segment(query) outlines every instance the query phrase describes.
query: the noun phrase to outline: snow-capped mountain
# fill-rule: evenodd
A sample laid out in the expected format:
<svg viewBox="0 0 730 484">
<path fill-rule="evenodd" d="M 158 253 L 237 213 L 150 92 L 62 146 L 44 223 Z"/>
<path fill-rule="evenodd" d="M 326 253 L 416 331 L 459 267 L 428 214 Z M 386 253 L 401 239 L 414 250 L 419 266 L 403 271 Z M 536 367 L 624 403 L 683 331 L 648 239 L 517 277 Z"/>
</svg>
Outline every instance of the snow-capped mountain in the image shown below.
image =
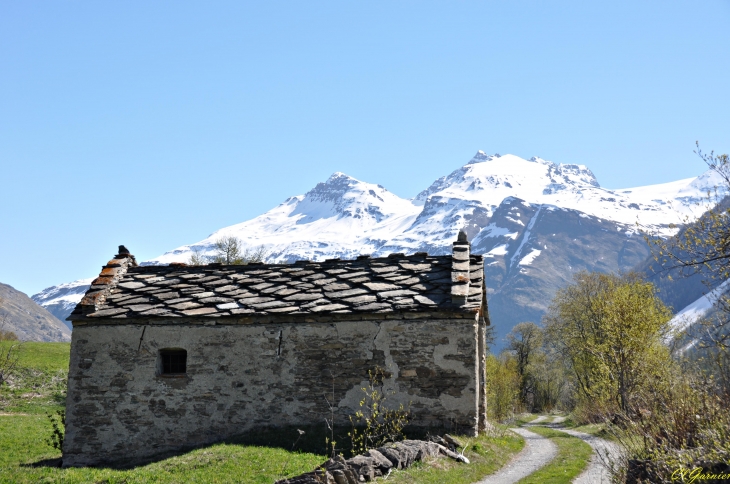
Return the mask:
<svg viewBox="0 0 730 484">
<path fill-rule="evenodd" d="M 317 260 L 336 257 L 349 258 L 366 253 L 376 253 L 385 242 L 411 225 L 420 211 L 418 206 L 411 201 L 400 198 L 379 185 L 362 182 L 341 173 L 335 173 L 326 182 L 320 183 L 304 195 L 291 197 L 275 208 L 254 219 L 219 230 L 203 241 L 168 252 L 148 262 L 157 263 L 184 262 L 189 258 L 192 249 L 212 250 L 214 242 L 221 237 L 232 236 L 240 238 L 246 246 L 253 248 L 263 245 L 268 250 L 270 260 L 291 261 L 302 259 Z"/>
<path fill-rule="evenodd" d="M 81 299 L 89 287 L 94 278 L 88 278 L 49 287 L 31 297 L 33 301 L 42 306 L 65 324 L 71 329 L 71 324 L 65 320 Z"/>
<path fill-rule="evenodd" d="M 338 172 L 305 194 L 291 197 L 275 208 L 253 219 L 221 229 L 199 242 L 180 247 L 144 263 L 161 264 L 187 261 L 194 250 L 212 253 L 215 240 L 225 236 L 234 236 L 242 240 L 245 247 L 252 249 L 262 246 L 268 251 L 269 261 L 288 262 L 303 259 L 352 258 L 362 254 L 381 256 L 391 253 L 424 251 L 434 254 L 447 253 L 459 230 L 465 230 L 472 241 L 473 251 L 487 255 L 487 283 L 490 294 L 490 310 L 499 333 L 505 334 L 517 321 L 539 320 L 556 289 L 570 282 L 573 272 L 581 269 L 606 271 L 629 270 L 649 254 L 638 229 L 662 236 L 672 235 L 676 230 L 670 225 L 697 218 L 707 207 L 706 192 L 723 183 L 714 172 L 709 171 L 698 177 L 665 184 L 616 190 L 602 188 L 591 171 L 584 165 L 558 164 L 538 158 L 525 159 L 512 155 L 487 155 L 481 151 L 464 166 L 437 180 L 413 199 L 402 199 L 379 185 L 360 181 Z M 42 304 L 54 304 L 55 299 L 44 296 Z M 40 294 L 53 293 L 53 287 Z"/>
<path fill-rule="evenodd" d="M 730 286 L 730 280 L 726 280 L 710 292 L 704 294 L 694 301 L 676 313 L 670 322 L 674 329 L 683 330 L 705 317 L 717 308 L 716 304 L 721 297 L 726 294 Z"/>
<path fill-rule="evenodd" d="M 289 198 L 277 207 L 252 220 L 221 229 L 200 242 L 180 247 L 148 262 L 155 263 L 185 262 L 193 249 L 212 250 L 214 241 L 223 236 L 236 236 L 251 248 L 263 245 L 270 252 L 270 259 L 284 262 L 300 259 L 345 258 L 367 253 L 378 256 L 394 252 L 427 251 L 431 253 L 444 253 L 461 228 L 472 238 L 483 229 L 498 206 L 508 197 L 518 198 L 529 204 L 571 209 L 615 223 L 623 229 L 635 232 L 637 227 L 652 233 L 668 236 L 675 232 L 669 225 L 683 222 L 683 217 L 695 218 L 705 210 L 701 202 L 708 189 L 721 184 L 718 176 L 711 170 L 699 177 L 658 185 L 616 190 L 601 188 L 592 172 L 585 165 L 564 165 L 536 158 L 526 160 L 513 155 L 487 155 L 480 150 L 469 163 L 435 182 L 412 200 L 402 199 L 381 186 L 360 181 L 338 172 L 305 194 Z"/>
</svg>

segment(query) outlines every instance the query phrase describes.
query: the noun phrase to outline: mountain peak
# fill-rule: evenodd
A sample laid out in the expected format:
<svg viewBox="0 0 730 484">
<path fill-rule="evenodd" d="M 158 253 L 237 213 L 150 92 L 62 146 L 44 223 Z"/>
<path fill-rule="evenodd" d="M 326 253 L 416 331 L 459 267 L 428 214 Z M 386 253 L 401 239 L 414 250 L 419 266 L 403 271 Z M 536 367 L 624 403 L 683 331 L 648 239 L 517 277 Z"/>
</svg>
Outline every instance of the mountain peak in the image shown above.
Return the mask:
<svg viewBox="0 0 730 484">
<path fill-rule="evenodd" d="M 485 162 L 487 162 L 500 157 L 501 155 L 497 153 L 493 155 L 487 155 L 483 150 L 478 150 L 474 156 L 467 164 L 467 165 Z"/>
<path fill-rule="evenodd" d="M 325 183 L 329 183 L 328 182 L 342 179 L 359 181 L 342 172 L 337 171 L 339 172 L 334 172 L 328 179 Z"/>
</svg>

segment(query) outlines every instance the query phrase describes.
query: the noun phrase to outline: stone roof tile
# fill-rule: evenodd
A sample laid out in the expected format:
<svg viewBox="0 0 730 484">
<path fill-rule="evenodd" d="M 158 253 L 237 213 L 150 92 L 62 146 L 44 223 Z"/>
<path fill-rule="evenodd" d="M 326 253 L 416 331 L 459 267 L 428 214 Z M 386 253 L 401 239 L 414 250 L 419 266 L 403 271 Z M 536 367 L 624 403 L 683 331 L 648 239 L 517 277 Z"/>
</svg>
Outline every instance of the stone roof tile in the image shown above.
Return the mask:
<svg viewBox="0 0 730 484">
<path fill-rule="evenodd" d="M 132 255 L 118 255 L 103 268 L 96 285 L 88 292 L 68 319 L 92 321 L 106 318 L 130 320 L 141 316 L 148 321 L 156 318 L 185 317 L 256 317 L 271 314 L 311 315 L 359 313 L 362 319 L 362 312 L 427 312 L 476 314 L 486 308 L 483 299 L 484 276 L 482 256 L 470 254 L 468 243 L 455 242 L 453 255 L 432 256 L 422 253 L 408 256 L 397 254 L 384 258 L 359 257 L 353 261 L 336 259 L 323 262 L 299 261 L 293 264 L 272 264 L 185 266 L 137 266 Z"/>
</svg>

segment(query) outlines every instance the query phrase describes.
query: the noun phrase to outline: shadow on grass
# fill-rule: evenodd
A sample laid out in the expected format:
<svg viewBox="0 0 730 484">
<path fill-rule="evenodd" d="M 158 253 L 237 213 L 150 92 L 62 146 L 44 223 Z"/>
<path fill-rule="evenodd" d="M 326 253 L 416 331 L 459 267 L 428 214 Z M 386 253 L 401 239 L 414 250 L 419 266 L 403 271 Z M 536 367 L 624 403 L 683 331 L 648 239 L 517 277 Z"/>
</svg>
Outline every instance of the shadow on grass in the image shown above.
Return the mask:
<svg viewBox="0 0 730 484">
<path fill-rule="evenodd" d="M 21 464 L 20 463 L 20 467 L 33 468 L 49 467 L 54 468 L 58 468 L 62 467 L 62 457 L 55 458 L 45 459 L 33 463 Z"/>
<path fill-rule="evenodd" d="M 332 435 L 321 426 L 289 426 L 273 428 L 261 428 L 238 435 L 195 446 L 186 445 L 176 449 L 154 454 L 145 458 L 125 459 L 103 462 L 91 467 L 121 470 L 127 470 L 141 467 L 170 458 L 183 455 L 195 450 L 207 448 L 216 445 L 222 444 L 276 448 L 291 452 L 300 452 L 321 455 L 324 462 L 332 450 L 327 448 L 325 439 Z M 336 453 L 348 458 L 352 456 L 352 452 L 349 437 L 350 427 L 336 427 L 334 437 Z M 448 431 L 442 428 L 434 428 L 408 427 L 404 432 L 408 439 L 426 439 L 430 435 L 442 435 Z M 46 459 L 31 463 L 21 464 L 21 467 L 62 467 L 62 458 Z"/>
</svg>

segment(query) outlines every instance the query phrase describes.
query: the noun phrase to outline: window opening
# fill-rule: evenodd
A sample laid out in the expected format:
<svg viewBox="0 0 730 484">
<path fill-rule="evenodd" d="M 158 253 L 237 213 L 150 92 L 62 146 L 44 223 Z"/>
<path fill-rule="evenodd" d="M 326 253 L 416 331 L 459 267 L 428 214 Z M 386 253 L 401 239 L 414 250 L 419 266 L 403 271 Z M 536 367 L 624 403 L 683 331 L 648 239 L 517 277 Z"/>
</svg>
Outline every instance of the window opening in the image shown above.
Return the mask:
<svg viewBox="0 0 730 484">
<path fill-rule="evenodd" d="M 160 351 L 161 368 L 160 366 L 162 375 L 168 374 L 172 375 L 179 374 L 186 374 L 186 367 L 187 351 L 182 349 L 164 349 Z"/>
</svg>

